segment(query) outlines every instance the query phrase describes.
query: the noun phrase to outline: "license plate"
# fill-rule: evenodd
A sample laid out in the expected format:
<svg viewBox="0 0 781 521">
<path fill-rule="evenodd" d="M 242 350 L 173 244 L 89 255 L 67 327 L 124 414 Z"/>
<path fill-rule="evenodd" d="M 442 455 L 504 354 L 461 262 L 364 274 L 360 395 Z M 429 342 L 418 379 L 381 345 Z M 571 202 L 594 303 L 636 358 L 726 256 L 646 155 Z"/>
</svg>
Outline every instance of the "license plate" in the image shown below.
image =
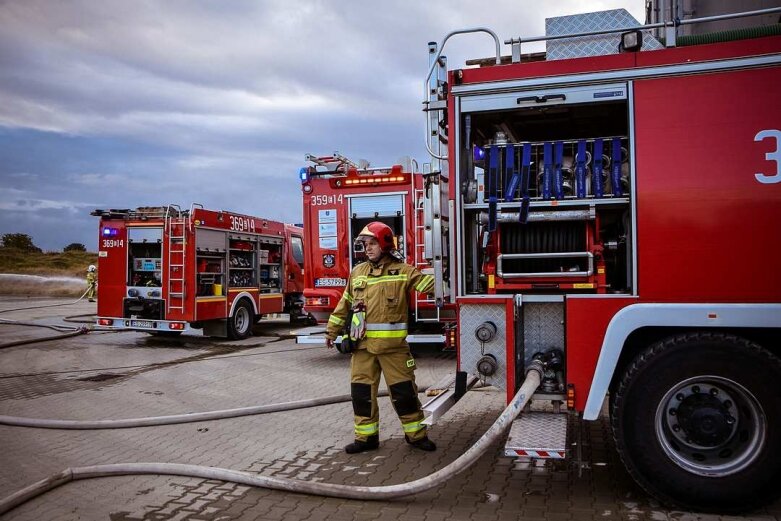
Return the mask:
<svg viewBox="0 0 781 521">
<path fill-rule="evenodd" d="M 131 320 L 130 322 L 130 326 L 132 327 L 147 328 L 152 328 L 153 324 L 152 321 L 140 320 Z"/>
</svg>

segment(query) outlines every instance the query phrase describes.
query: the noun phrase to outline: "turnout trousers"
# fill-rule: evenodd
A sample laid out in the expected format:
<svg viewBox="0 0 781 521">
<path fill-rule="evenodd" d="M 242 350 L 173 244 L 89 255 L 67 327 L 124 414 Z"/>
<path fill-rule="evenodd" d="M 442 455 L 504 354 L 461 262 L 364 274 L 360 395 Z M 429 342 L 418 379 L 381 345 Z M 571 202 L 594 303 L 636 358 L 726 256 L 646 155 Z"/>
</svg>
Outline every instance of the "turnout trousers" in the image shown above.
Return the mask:
<svg viewBox="0 0 781 521">
<path fill-rule="evenodd" d="M 426 427 L 420 423 L 424 418 L 417 392 L 414 375 L 415 363 L 408 348 L 387 353 L 374 354 L 365 349 L 359 349 L 353 352 L 351 358 L 351 394 L 354 413 L 355 440 L 366 441 L 368 437 L 379 434 L 379 413 L 377 401 L 377 394 L 381 374 L 384 374 L 385 381 L 390 393 L 392 404 L 401 422 L 403 431 L 410 441 L 416 441 L 426 436 Z"/>
</svg>

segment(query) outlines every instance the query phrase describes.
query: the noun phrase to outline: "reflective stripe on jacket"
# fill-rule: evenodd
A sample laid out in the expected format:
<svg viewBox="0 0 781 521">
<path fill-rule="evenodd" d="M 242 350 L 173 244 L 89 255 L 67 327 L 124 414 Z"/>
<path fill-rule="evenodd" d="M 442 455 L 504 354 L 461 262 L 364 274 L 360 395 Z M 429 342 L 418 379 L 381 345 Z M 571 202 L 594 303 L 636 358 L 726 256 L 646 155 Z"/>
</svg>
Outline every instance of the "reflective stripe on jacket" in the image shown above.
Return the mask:
<svg viewBox="0 0 781 521">
<path fill-rule="evenodd" d="M 410 291 L 431 292 L 434 286 L 434 278 L 403 262 L 385 256 L 377 263 L 365 262 L 358 265 L 353 269 L 343 294 L 328 321 L 326 335 L 333 340 L 341 333 L 348 313 L 354 304 L 361 301 L 366 305 L 366 333 L 357 348 L 365 348 L 372 352 L 388 351 L 398 348 L 406 348 L 407 325 L 409 308 L 408 297 Z"/>
</svg>

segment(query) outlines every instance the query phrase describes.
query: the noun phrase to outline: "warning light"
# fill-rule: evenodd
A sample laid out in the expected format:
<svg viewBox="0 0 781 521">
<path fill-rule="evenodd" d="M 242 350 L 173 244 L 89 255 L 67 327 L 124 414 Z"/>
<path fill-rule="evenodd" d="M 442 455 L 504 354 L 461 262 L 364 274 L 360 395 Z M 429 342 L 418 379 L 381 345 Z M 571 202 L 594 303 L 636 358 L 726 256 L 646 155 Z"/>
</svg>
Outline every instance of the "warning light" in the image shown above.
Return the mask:
<svg viewBox="0 0 781 521">
<path fill-rule="evenodd" d="M 309 169 L 306 167 L 302 167 L 299 171 L 299 176 L 301 183 L 305 183 L 309 181 Z"/>
<path fill-rule="evenodd" d="M 574 384 L 568 384 L 566 393 L 567 397 L 567 409 L 575 409 L 575 395 Z"/>
<path fill-rule="evenodd" d="M 368 178 L 354 179 L 346 179 L 344 182 L 345 185 L 363 184 L 395 183 L 402 182 L 406 179 L 403 175 L 394 176 L 392 175 L 389 176 L 376 176 Z M 341 182 L 337 180 L 336 187 L 341 186 Z"/>
<path fill-rule="evenodd" d="M 105 226 L 102 230 L 102 236 L 105 237 L 113 237 L 117 235 L 118 234 L 118 230 L 114 228 L 106 227 Z"/>
<path fill-rule="evenodd" d="M 305 301 L 305 306 L 329 306 L 330 302 L 330 297 L 307 297 Z"/>
</svg>

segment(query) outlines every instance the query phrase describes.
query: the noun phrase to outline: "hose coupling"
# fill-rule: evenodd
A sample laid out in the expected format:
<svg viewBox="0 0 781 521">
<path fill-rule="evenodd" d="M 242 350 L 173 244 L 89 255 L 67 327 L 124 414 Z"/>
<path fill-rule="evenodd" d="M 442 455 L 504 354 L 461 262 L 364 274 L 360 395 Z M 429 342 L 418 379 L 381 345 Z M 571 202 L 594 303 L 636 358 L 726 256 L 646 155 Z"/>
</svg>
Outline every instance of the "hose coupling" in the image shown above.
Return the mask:
<svg viewBox="0 0 781 521">
<path fill-rule="evenodd" d="M 543 378 L 545 371 L 544 365 L 542 361 L 538 358 L 534 358 L 526 367 L 525 371 L 525 375 L 528 376 L 529 372 L 534 371 L 538 373 L 540 380 Z"/>
</svg>

